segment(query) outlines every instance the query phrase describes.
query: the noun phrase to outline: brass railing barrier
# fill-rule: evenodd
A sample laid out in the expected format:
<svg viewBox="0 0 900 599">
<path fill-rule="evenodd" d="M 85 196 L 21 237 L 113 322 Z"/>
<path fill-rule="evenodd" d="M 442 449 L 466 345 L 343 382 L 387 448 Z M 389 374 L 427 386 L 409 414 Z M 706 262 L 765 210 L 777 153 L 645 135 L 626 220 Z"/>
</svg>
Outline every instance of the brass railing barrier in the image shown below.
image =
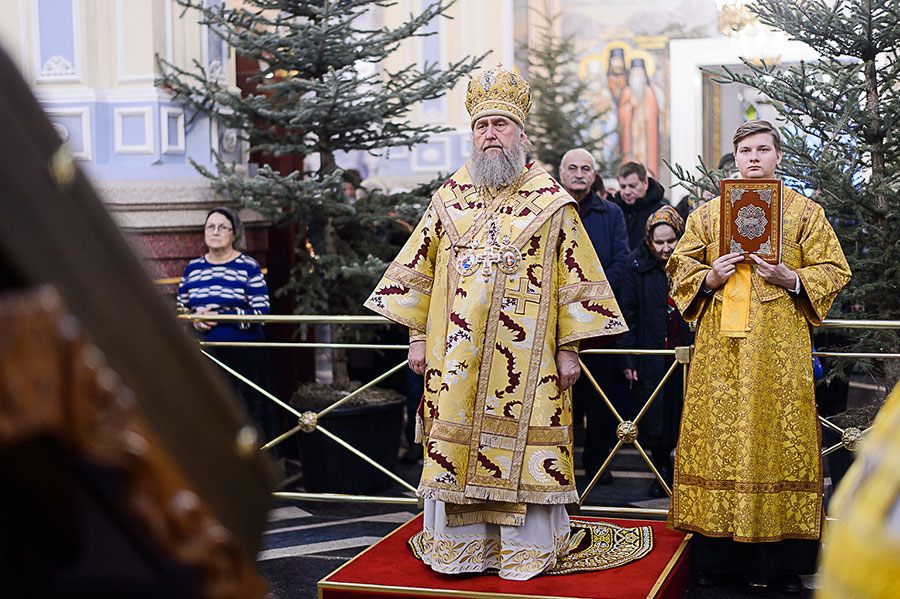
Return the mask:
<svg viewBox="0 0 900 599">
<path fill-rule="evenodd" d="M 579 498 L 580 512 L 613 517 L 665 517 L 667 510 L 662 509 L 583 505 L 585 500 L 618 451 L 627 443 L 632 444 L 670 497 L 673 492 L 638 441 L 638 424 L 678 366 L 682 366 L 685 387 L 693 346 L 684 346 L 671 349 L 584 349 L 581 354 L 644 355 L 668 355 L 676 358 L 632 421 L 624 420 L 583 361 L 579 360 L 584 374 L 618 422 L 616 444 Z M 295 427 L 262 445 L 259 450 L 270 449 L 298 432 L 312 433 L 317 430 L 373 466 L 410 491 L 416 492 L 414 487 L 350 444 L 321 426 L 319 419 L 363 391 L 377 384 L 406 366 L 408 361 L 403 361 L 319 412 L 300 412 L 205 351 L 207 357 L 228 373 L 251 387 L 283 409 L 297 417 L 298 423 Z M 294 324 L 345 324 L 366 325 L 391 323 L 381 316 L 268 315 L 180 314 L 179 318 L 190 321 L 205 321 Z M 202 347 L 246 347 L 393 350 L 407 350 L 407 344 L 329 343 L 313 342 L 201 342 Z M 393 497 L 320 493 L 276 492 L 274 496 L 285 499 L 342 502 L 358 501 L 397 504 L 415 504 L 419 501 L 413 497 Z M 841 435 L 841 442 L 822 450 L 823 457 L 842 448 L 855 452 L 859 442 L 868 431 L 850 427 L 844 429 L 820 416 L 821 424 Z M 824 320 L 820 328 L 873 329 L 900 329 L 900 321 L 852 320 L 830 320 Z M 879 359 L 900 359 L 900 353 L 875 353 L 815 351 L 813 356 Z"/>
</svg>

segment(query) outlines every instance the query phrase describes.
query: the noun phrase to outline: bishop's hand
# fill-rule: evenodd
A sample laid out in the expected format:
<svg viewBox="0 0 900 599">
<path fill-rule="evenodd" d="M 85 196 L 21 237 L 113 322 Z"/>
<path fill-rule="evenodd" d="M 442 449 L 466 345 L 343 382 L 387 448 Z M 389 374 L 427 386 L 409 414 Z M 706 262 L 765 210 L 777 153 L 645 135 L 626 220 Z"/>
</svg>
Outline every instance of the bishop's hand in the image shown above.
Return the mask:
<svg viewBox="0 0 900 599">
<path fill-rule="evenodd" d="M 575 351 L 559 350 L 556 355 L 556 360 L 560 383 L 559 384 L 560 390 L 564 391 L 573 385 L 580 375 L 581 369 L 578 359 L 578 355 Z"/>
<path fill-rule="evenodd" d="M 425 348 L 426 344 L 424 340 L 414 341 L 409 344 L 408 357 L 409 368 L 417 375 L 424 375 L 426 362 L 425 357 Z"/>
</svg>

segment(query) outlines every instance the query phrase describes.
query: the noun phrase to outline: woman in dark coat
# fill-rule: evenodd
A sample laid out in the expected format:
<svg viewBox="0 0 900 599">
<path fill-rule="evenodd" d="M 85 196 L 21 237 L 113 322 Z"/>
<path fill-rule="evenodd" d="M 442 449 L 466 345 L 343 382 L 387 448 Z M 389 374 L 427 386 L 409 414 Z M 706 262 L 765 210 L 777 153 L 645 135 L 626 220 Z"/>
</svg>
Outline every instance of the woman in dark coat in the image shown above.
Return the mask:
<svg viewBox="0 0 900 599">
<path fill-rule="evenodd" d="M 669 349 L 693 343 L 693 335 L 669 296 L 669 286 L 664 266 L 684 231 L 684 221 L 672 206 L 664 206 L 652 214 L 645 223 L 645 241 L 629 254 L 620 305 L 627 322 L 629 330 L 620 341 L 620 347 L 639 349 Z M 639 443 L 650 452 L 654 465 L 671 487 L 672 481 L 671 453 L 676 444 L 683 396 L 683 369 L 678 367 L 638 424 Z M 622 362 L 623 373 L 631 385 L 635 409 L 639 411 L 656 387 L 674 360 L 674 356 L 654 355 L 623 355 Z M 655 479 L 648 492 L 653 497 L 665 497 L 665 490 Z"/>
</svg>

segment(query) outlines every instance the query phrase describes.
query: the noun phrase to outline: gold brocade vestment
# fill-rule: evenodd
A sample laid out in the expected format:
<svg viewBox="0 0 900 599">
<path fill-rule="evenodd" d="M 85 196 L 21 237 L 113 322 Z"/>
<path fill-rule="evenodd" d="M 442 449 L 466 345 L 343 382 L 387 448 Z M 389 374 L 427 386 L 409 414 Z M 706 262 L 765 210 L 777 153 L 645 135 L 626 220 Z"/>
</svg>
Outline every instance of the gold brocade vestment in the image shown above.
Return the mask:
<svg viewBox="0 0 900 599">
<path fill-rule="evenodd" d="M 460 505 L 453 526 L 477 521 L 519 525 L 524 521 L 526 503 L 559 504 L 577 501 L 572 454 L 572 417 L 570 392 L 561 393 L 555 358 L 558 347 L 585 338 L 624 332 L 625 324 L 592 245 L 578 217 L 573 199 L 542 168 L 526 165 L 520 189 L 504 190 L 489 205 L 499 222 L 499 236 L 522 253 L 518 271 L 508 275 L 487 259 L 469 276 L 462 275 L 456 259 L 468 251 L 483 255 L 484 204 L 464 165 L 436 193 L 415 231 L 364 305 L 427 338 L 424 404 L 424 466 L 418 496 Z"/>
<path fill-rule="evenodd" d="M 665 267 L 672 278 L 673 297 L 687 322 L 699 319 L 676 455 L 673 496 L 669 514 L 669 526 L 714 537 L 730 537 L 742 541 L 773 541 L 786 538 L 818 539 L 820 534 L 823 484 L 820 451 L 820 432 L 815 402 L 809 325 L 824 320 L 836 295 L 850 278 L 850 271 L 838 241 L 820 206 L 792 190 L 786 190 L 783 208 L 783 263 L 799 275 L 802 287 L 798 296 L 763 280 L 752 266 L 748 333 L 744 339 L 720 335 L 722 287 L 707 297 L 700 290 L 713 261 L 719 257 L 719 198 L 710 201 L 689 216 L 685 233 Z"/>
</svg>

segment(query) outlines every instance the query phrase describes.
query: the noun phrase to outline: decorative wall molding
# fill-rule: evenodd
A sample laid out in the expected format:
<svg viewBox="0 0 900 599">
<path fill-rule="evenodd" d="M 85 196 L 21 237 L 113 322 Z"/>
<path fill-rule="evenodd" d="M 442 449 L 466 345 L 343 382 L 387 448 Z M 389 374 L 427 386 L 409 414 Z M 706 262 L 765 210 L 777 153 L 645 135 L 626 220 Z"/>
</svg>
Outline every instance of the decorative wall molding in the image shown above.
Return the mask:
<svg viewBox="0 0 900 599">
<path fill-rule="evenodd" d="M 472 153 L 473 148 L 471 136 L 466 132 L 459 132 L 460 134 L 458 138 L 459 148 L 459 154 L 464 160 L 468 160 Z"/>
<path fill-rule="evenodd" d="M 208 25 L 201 25 L 201 61 L 207 72 L 207 77 L 225 84 L 228 79 L 228 71 L 227 67 L 230 48 L 222 38 L 215 34 Z M 203 4 L 208 7 L 217 6 L 223 4 L 225 0 L 204 0 Z"/>
<path fill-rule="evenodd" d="M 418 145 L 412 153 L 410 165 L 413 172 L 429 172 L 448 171 L 451 167 L 451 146 L 450 139 L 445 137 L 438 138 L 433 136 L 427 143 Z"/>
<path fill-rule="evenodd" d="M 83 52 L 82 39 L 81 0 L 70 0 L 71 14 L 53 14 L 53 24 L 64 23 L 64 19 L 68 16 L 72 35 L 72 47 L 68 50 L 72 53 L 69 57 L 58 54 L 43 53 L 41 37 L 40 7 L 41 0 L 30 0 L 29 10 L 31 15 L 31 40 L 35 79 L 36 83 L 83 82 L 82 56 Z"/>
<path fill-rule="evenodd" d="M 185 151 L 185 126 L 184 111 L 181 107 L 164 106 L 160 106 L 160 115 L 161 147 L 163 154 L 183 154 Z M 169 125 L 172 118 L 176 119 L 176 139 L 169 139 Z"/>
<path fill-rule="evenodd" d="M 422 29 L 426 32 L 434 32 L 434 35 L 417 38 L 417 64 L 432 63 L 436 62 L 442 66 L 447 65 L 447 37 L 443 18 L 437 17 Z M 421 102 L 417 107 L 419 121 L 426 123 L 444 123 L 448 120 L 447 97 L 445 95 L 438 98 Z M 417 0 L 415 6 L 418 13 L 422 13 L 429 3 L 425 0 Z M 436 48 L 438 55 L 433 55 Z"/>
<path fill-rule="evenodd" d="M 93 102 L 108 103 L 157 103 L 171 100 L 171 94 L 153 86 L 129 86 L 118 88 L 59 87 L 38 87 L 33 90 L 40 103 L 89 103 Z"/>
<path fill-rule="evenodd" d="M 114 154 L 152 154 L 154 150 L 152 106 L 137 106 L 135 107 L 114 107 Z M 124 119 L 128 117 L 142 117 L 144 127 L 144 144 L 126 144 L 124 138 Z"/>
<path fill-rule="evenodd" d="M 77 75 L 75 67 L 69 60 L 62 56 L 56 56 L 51 57 L 42 64 L 39 74 L 42 79 L 51 79 L 58 80 L 70 78 Z"/>
<path fill-rule="evenodd" d="M 115 13 L 116 31 L 116 53 L 115 57 L 116 65 L 116 79 L 117 83 L 153 83 L 156 75 L 152 72 L 146 73 L 126 73 L 125 63 L 126 30 L 125 21 L 125 0 L 116 0 L 114 9 Z M 129 3 L 129 6 L 138 6 L 136 4 Z M 150 47 L 149 51 L 153 51 Z"/>
<path fill-rule="evenodd" d="M 55 123 L 50 123 L 59 136 L 63 143 L 68 142 L 70 138 L 70 133 L 68 129 L 63 124 L 54 122 Z"/>
<path fill-rule="evenodd" d="M 79 117 L 81 125 L 81 150 L 75 150 L 70 147 L 72 157 L 77 160 L 89 161 L 93 160 L 92 141 L 92 133 L 90 108 L 86 106 L 76 107 L 46 107 L 45 105 L 44 109 L 47 116 L 51 121 L 55 117 Z M 66 142 L 71 142 L 72 132 L 66 128 L 69 138 Z"/>
</svg>

